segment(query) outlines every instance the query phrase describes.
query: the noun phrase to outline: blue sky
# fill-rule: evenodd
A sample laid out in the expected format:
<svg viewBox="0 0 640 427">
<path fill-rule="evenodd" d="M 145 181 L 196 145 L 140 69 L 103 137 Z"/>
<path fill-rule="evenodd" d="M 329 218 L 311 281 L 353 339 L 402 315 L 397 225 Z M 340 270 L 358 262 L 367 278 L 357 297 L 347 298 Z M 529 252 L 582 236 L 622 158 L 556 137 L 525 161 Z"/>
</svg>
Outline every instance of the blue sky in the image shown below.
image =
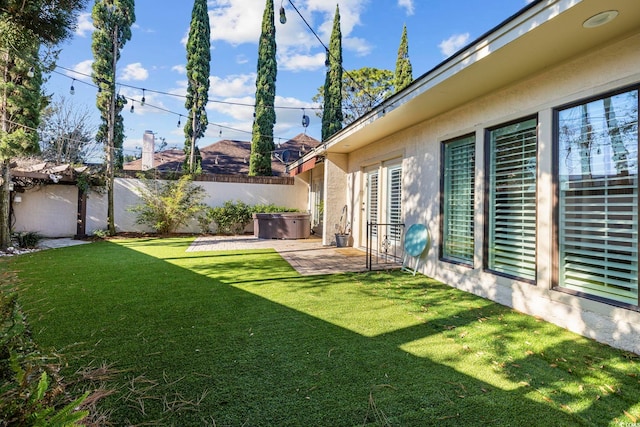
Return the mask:
<svg viewBox="0 0 640 427">
<path fill-rule="evenodd" d="M 462 47 L 525 7 L 530 0 L 339 0 L 292 0 L 294 4 L 327 46 L 337 2 L 340 6 L 343 49 L 343 67 L 347 70 L 370 67 L 394 70 L 403 24 L 407 25 L 410 57 L 414 79 L 425 73 Z M 117 71 L 118 91 L 130 99 L 123 112 L 126 138 L 124 145 L 125 154 L 134 154 L 142 144 L 143 133 L 148 129 L 156 133 L 156 142 L 165 137 L 168 147 L 183 148 L 184 98 L 187 84 L 184 69 L 186 61 L 185 47 L 193 3 L 189 1 L 137 0 L 136 5 L 136 20 L 131 39 L 122 49 Z M 205 137 L 197 144 L 202 147 L 222 139 L 251 140 L 257 54 L 264 0 L 209 0 L 208 4 L 211 29 L 211 84 L 208 109 L 209 126 Z M 277 121 L 274 132 L 277 143 L 305 131 L 301 124 L 303 108 L 312 121 L 306 132 L 320 140 L 320 120 L 310 108 L 317 107 L 311 100 L 325 80 L 324 49 L 288 2 L 283 0 L 288 22 L 284 26 L 276 21 L 276 34 L 278 69 L 275 100 Z M 93 1 L 89 0 L 89 9 L 80 15 L 74 37 L 62 44 L 57 68 L 45 86 L 46 93 L 94 112 L 95 124 L 100 122 L 95 103 L 96 89 L 86 75 L 91 73 L 91 36 L 93 29 L 90 12 Z M 281 1 L 274 0 L 277 21 Z M 147 104 L 140 106 L 143 90 Z M 72 83 L 75 89 L 73 97 L 69 92 Z M 135 108 L 130 114 L 131 99 Z"/>
</svg>

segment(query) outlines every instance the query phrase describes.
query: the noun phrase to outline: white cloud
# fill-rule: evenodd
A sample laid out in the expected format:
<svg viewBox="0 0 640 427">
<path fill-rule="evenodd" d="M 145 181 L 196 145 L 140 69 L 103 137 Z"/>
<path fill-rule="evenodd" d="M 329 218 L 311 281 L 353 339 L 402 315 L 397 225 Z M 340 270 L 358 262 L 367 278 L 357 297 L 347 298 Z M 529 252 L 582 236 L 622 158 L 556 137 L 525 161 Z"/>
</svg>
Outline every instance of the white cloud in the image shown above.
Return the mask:
<svg viewBox="0 0 640 427">
<path fill-rule="evenodd" d="M 249 127 L 238 127 L 241 129 L 251 129 L 251 124 L 253 121 L 253 115 L 254 109 L 252 106 L 255 102 L 255 98 L 252 96 L 245 96 L 243 97 L 230 97 L 223 99 L 216 99 L 220 102 L 209 102 L 206 110 L 217 112 L 233 118 L 235 120 L 249 123 Z"/>
<path fill-rule="evenodd" d="M 91 75 L 93 71 L 92 66 L 93 60 L 89 59 L 76 64 L 71 69 L 75 72 L 67 71 L 66 74 L 67 76 L 80 80 L 87 81 L 91 79 Z"/>
<path fill-rule="evenodd" d="M 141 63 L 132 63 L 127 65 L 122 72 L 120 79 L 126 81 L 133 81 L 131 80 L 139 81 L 143 81 L 147 79 L 149 74 L 147 70 L 143 67 Z"/>
<path fill-rule="evenodd" d="M 348 38 L 344 38 L 342 42 L 343 48 L 354 52 L 358 56 L 360 57 L 368 55 L 372 50 L 372 46 L 364 39 L 356 37 L 352 37 Z"/>
<path fill-rule="evenodd" d="M 314 71 L 325 67 L 326 53 L 306 54 L 286 52 L 283 54 L 278 56 L 278 67 L 283 70 L 292 71 Z"/>
<path fill-rule="evenodd" d="M 233 45 L 245 43 L 254 43 L 258 41 L 260 35 L 263 10 L 263 2 L 258 2 L 262 7 L 256 7 L 256 0 L 214 0 L 212 5 L 209 1 L 209 17 L 211 28 L 211 39 L 225 41 Z"/>
<path fill-rule="evenodd" d="M 445 57 L 449 57 L 456 52 L 461 48 L 466 45 L 469 39 L 470 35 L 468 32 L 463 34 L 455 34 L 447 39 L 442 41 L 438 46 L 440 50 Z"/>
<path fill-rule="evenodd" d="M 257 43 L 260 36 L 262 16 L 264 11 L 261 1 L 258 8 L 255 0 L 214 0 L 209 2 L 209 14 L 212 41 L 225 42 L 235 46 L 244 43 Z M 278 22 L 280 3 L 275 2 L 276 36 L 280 66 L 282 60 L 286 62 L 283 68 L 291 71 L 319 69 L 324 63 L 324 49 L 293 8 L 287 2 L 283 3 L 288 21 L 284 26 Z M 341 29 L 344 49 L 361 56 L 369 54 L 372 48 L 366 40 L 349 36 L 360 22 L 360 17 L 370 0 L 340 0 Z M 328 45 L 333 23 L 336 4 L 325 0 L 308 0 L 297 2 L 296 7 L 318 35 L 325 45 Z M 244 63 L 245 58 L 238 58 L 238 63 Z M 187 35 L 182 42 L 186 43 Z"/>
<path fill-rule="evenodd" d="M 176 65 L 171 68 L 171 70 L 176 72 L 179 74 L 185 75 L 186 73 L 186 66 L 181 64 L 182 65 Z"/>
<path fill-rule="evenodd" d="M 236 75 L 229 75 L 222 78 L 215 76 L 210 76 L 210 88 L 209 92 L 212 97 L 223 97 L 238 96 L 255 93 L 255 82 L 256 76 L 254 72 L 250 74 Z"/>
<path fill-rule="evenodd" d="M 76 25 L 75 34 L 81 37 L 87 37 L 87 35 L 93 32 L 95 28 L 94 29 L 93 23 L 91 19 L 91 13 L 86 12 L 78 14 L 78 20 Z"/>
<path fill-rule="evenodd" d="M 414 7 L 413 0 L 398 0 L 398 6 L 406 9 L 406 14 L 409 15 L 413 15 L 414 13 Z"/>
</svg>

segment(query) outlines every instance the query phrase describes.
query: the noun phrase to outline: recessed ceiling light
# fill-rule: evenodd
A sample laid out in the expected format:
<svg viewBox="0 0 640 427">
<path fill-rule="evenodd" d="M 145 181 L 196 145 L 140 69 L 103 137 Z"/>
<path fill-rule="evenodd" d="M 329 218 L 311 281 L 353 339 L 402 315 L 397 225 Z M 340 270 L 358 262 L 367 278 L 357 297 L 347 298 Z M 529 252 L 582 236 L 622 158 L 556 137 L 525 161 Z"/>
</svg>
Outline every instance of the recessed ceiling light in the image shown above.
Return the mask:
<svg viewBox="0 0 640 427">
<path fill-rule="evenodd" d="M 583 28 L 593 28 L 601 26 L 606 24 L 610 22 L 618 16 L 619 12 L 616 10 L 611 10 L 607 11 L 601 12 L 589 18 L 583 22 Z"/>
</svg>

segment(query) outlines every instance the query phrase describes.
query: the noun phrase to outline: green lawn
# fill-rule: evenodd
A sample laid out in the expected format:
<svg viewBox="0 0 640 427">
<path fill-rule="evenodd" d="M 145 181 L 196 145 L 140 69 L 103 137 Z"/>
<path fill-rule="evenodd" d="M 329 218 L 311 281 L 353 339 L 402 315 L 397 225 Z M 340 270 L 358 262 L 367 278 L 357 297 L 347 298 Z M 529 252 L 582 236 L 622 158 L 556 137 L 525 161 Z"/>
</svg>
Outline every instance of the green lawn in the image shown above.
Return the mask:
<svg viewBox="0 0 640 427">
<path fill-rule="evenodd" d="M 301 277 L 275 252 L 186 252 L 190 238 L 118 240 L 44 251 L 0 261 L 0 269 L 18 270 L 20 300 L 27 314 L 35 339 L 45 349 L 64 354 L 69 364 L 67 377 L 87 366 L 109 366 L 112 375 L 101 386 L 117 391 L 101 401 L 100 409 L 110 415 L 113 425 L 240 426 L 447 426 L 520 426 L 627 425 L 640 419 L 640 360 L 637 355 L 618 351 L 494 303 L 447 287 L 426 277 L 397 272 Z"/>
</svg>

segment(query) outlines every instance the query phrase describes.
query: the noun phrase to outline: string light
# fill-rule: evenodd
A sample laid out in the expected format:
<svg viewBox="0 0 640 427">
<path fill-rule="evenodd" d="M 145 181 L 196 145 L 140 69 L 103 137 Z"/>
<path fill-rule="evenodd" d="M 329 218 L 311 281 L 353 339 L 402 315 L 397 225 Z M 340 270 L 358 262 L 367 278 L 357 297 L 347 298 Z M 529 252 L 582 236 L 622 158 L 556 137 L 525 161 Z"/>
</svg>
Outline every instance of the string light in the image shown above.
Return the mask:
<svg viewBox="0 0 640 427">
<path fill-rule="evenodd" d="M 303 111 L 302 121 L 302 125 L 305 129 L 309 126 L 310 122 L 309 115 L 308 117 L 305 113 L 305 109 L 303 107 L 302 111 Z"/>
<path fill-rule="evenodd" d="M 168 96 L 186 98 L 186 96 L 182 95 L 133 86 L 117 82 L 118 92 L 121 87 L 131 88 L 143 91 L 142 99 L 139 100 L 141 106 L 143 105 L 142 101 L 145 100 L 144 104 L 152 108 L 156 109 L 179 116 L 177 127 L 181 126 L 181 120 L 182 114 L 146 103 L 145 91 L 148 91 Z M 72 82 L 70 89 L 70 93 L 75 94 L 75 81 L 97 88 L 98 93 L 102 91 L 101 85 L 97 85 L 81 80 L 74 78 L 54 69 L 52 72 L 64 77 L 70 78 Z M 222 125 L 217 125 L 220 127 L 218 135 L 222 136 L 222 128 L 226 128 L 233 131 L 252 135 L 253 132 Z M 208 102 L 215 102 L 223 104 L 235 105 L 251 107 L 255 107 L 255 104 L 238 103 L 234 102 L 218 101 L 210 101 Z M 93 76 L 58 65 L 54 67 L 76 74 L 87 77 Z M 135 112 L 134 102 L 138 100 L 126 96 L 121 97 L 132 102 L 130 110 L 131 114 Z M 265 106 L 266 108 L 291 109 L 297 109 L 301 107 L 274 106 Z M 316 110 L 322 110 L 322 107 L 307 107 L 305 108 Z M 274 140 L 281 137 L 269 136 Z"/>
<path fill-rule="evenodd" d="M 145 97 L 145 90 L 143 87 L 142 92 L 142 98 L 140 102 L 140 105 L 141 107 L 144 106 L 146 100 Z"/>
<path fill-rule="evenodd" d="M 280 17 L 279 19 L 281 24 L 286 24 L 287 21 L 285 13 L 285 10 L 282 2 L 281 1 L 281 6 L 279 11 Z"/>
<path fill-rule="evenodd" d="M 32 66 L 31 66 L 28 71 L 27 73 L 27 77 L 32 78 L 34 77 L 35 73 L 34 67 Z"/>
</svg>

